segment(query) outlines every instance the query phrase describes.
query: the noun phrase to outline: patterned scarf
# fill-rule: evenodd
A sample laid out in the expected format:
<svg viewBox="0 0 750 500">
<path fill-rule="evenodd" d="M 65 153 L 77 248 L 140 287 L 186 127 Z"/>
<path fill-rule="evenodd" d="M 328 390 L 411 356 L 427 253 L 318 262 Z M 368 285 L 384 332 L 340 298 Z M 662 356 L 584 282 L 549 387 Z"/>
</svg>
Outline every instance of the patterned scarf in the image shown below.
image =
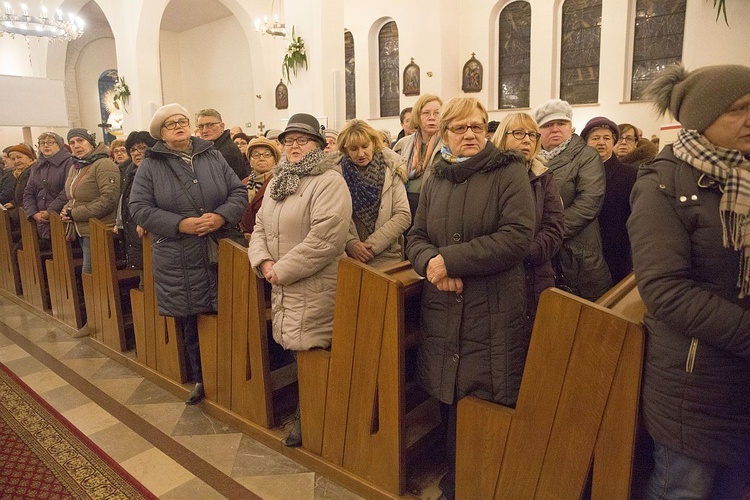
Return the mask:
<svg viewBox="0 0 750 500">
<path fill-rule="evenodd" d="M 188 149 L 183 151 L 170 148 L 165 142 L 164 145 L 167 150 L 177 155 L 190 169 L 194 171 L 192 163 L 192 159 L 194 147 L 193 142 L 191 139 Z"/>
<path fill-rule="evenodd" d="M 342 172 L 352 198 L 353 218 L 360 240 L 364 241 L 374 232 L 380 204 L 385 177 L 386 164 L 382 150 L 373 154 L 372 160 L 362 172 L 345 154 L 342 158 Z"/>
<path fill-rule="evenodd" d="M 544 163 L 546 164 L 564 151 L 572 139 L 572 135 L 570 138 L 559 145 L 550 151 L 546 151 L 543 149 L 540 150 L 539 155 L 544 159 Z"/>
<path fill-rule="evenodd" d="M 415 179 L 421 177 L 426 169 L 432 157 L 433 152 L 439 140 L 439 134 L 435 133 L 428 142 L 424 158 L 421 157 L 421 148 L 422 144 L 421 139 L 421 135 L 419 131 L 414 133 L 414 140 L 412 145 L 412 149 L 407 160 L 408 170 L 408 179 Z"/>
<path fill-rule="evenodd" d="M 453 155 L 449 147 L 446 145 L 441 148 L 440 153 L 443 159 L 444 159 L 449 163 L 453 164 L 463 162 L 473 157 L 461 157 Z"/>
<path fill-rule="evenodd" d="M 269 172 L 259 174 L 252 170 L 249 177 L 247 186 L 248 192 L 248 202 L 251 203 L 260 189 L 263 185 L 273 174 L 272 170 L 267 171 Z"/>
<path fill-rule="evenodd" d="M 101 159 L 105 158 L 109 158 L 108 154 L 101 153 L 97 153 L 83 158 L 80 158 L 73 156 L 73 165 L 76 170 L 78 170 L 84 167 L 92 164 Z"/>
<path fill-rule="evenodd" d="M 296 192 L 300 183 L 300 179 L 310 174 L 313 168 L 317 166 L 325 155 L 321 149 L 317 148 L 305 154 L 297 163 L 290 163 L 285 156 L 274 169 L 274 177 L 269 185 L 270 191 L 270 196 L 277 201 L 282 201 L 288 196 Z"/>
<path fill-rule="evenodd" d="M 695 168 L 724 187 L 719 206 L 723 232 L 723 246 L 741 252 L 740 267 L 737 285 L 740 289 L 739 298 L 745 298 L 750 292 L 750 161 L 738 150 L 716 147 L 704 136 L 693 130 L 682 129 L 673 147 L 674 156 Z"/>
</svg>

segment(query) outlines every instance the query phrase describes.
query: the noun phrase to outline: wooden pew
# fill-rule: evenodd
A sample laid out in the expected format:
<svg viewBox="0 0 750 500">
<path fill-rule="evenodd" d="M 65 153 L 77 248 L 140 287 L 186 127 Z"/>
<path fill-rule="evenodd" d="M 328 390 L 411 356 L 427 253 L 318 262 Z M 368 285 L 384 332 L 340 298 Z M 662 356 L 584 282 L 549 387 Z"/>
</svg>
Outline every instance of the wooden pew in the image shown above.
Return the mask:
<svg viewBox="0 0 750 500">
<path fill-rule="evenodd" d="M 156 371 L 168 379 L 178 383 L 185 383 L 187 378 L 183 355 L 184 349 L 182 338 L 177 332 L 175 318 L 159 316 L 153 276 L 152 261 L 151 235 L 147 234 L 143 240 L 143 248 L 144 286 L 142 291 L 136 288 L 130 290 L 135 338 L 138 362 Z"/>
<path fill-rule="evenodd" d="M 109 347 L 119 351 L 126 351 L 133 347 L 128 345 L 128 329 L 132 334 L 132 315 L 123 315 L 123 310 L 121 302 L 121 290 L 128 291 L 138 285 L 140 273 L 136 270 L 117 269 L 114 242 L 112 229 L 100 221 L 94 218 L 89 220 L 92 270 L 91 274 L 92 290 L 92 303 L 93 309 L 87 309 L 89 320 L 89 328 L 92 336 Z"/>
<path fill-rule="evenodd" d="M 304 448 L 395 496 L 403 494 L 406 486 L 408 454 L 413 450 L 422 449 L 426 439 L 439 423 L 439 408 L 436 400 L 421 398 L 413 409 L 407 407 L 406 350 L 416 345 L 422 281 L 407 261 L 380 272 L 351 258 L 340 260 L 331 352 L 313 351 L 297 353 L 298 371 Z"/>
<path fill-rule="evenodd" d="M 612 310 L 555 289 L 542 293 L 516 409 L 512 409 L 474 398 L 464 398 L 458 406 L 456 486 L 458 498 L 580 498 L 593 460 L 592 499 L 629 499 L 643 352 L 643 332 L 637 312 L 627 316 L 615 311 L 621 307 L 632 313 L 636 304 L 632 281 L 605 300 Z"/>
<path fill-rule="evenodd" d="M 218 315 L 199 315 L 199 338 L 204 382 L 207 398 L 260 426 L 271 429 L 276 423 L 281 410 L 294 407 L 293 396 L 282 402 L 280 395 L 296 381 L 296 366 L 292 363 L 271 371 L 268 340 L 270 325 L 270 308 L 264 299 L 264 282 L 256 277 L 251 270 L 246 248 L 228 239 L 219 241 Z"/>
<path fill-rule="evenodd" d="M 16 244 L 13 237 L 11 227 L 10 218 L 7 210 L 0 210 L 0 288 L 8 291 L 17 295 L 22 293 L 19 268 L 15 246 Z"/>
<path fill-rule="evenodd" d="M 47 252 L 41 253 L 35 221 L 29 221 L 23 208 L 19 208 L 19 214 L 22 244 L 23 248 L 17 251 L 20 276 L 23 292 L 23 299 L 40 310 L 48 310 L 51 306 L 47 283 L 44 274 L 43 260 L 52 256 Z"/>
<path fill-rule="evenodd" d="M 75 268 L 81 264 L 80 259 L 75 260 L 71 243 L 67 240 L 65 232 L 65 225 L 58 213 L 50 212 L 50 227 L 52 250 L 52 258 L 45 262 L 47 273 L 52 312 L 54 316 L 75 329 L 80 329 L 85 322 L 86 311 L 82 308 L 82 304 L 76 280 Z"/>
</svg>

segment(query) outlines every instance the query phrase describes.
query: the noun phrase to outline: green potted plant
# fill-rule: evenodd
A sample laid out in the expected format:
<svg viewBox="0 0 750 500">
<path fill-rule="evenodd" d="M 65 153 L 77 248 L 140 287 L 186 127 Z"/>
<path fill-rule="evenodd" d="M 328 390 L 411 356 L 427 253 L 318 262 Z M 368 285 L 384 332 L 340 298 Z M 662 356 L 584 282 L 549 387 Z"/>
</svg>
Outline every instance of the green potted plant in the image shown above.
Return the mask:
<svg viewBox="0 0 750 500">
<path fill-rule="evenodd" d="M 282 67 L 282 74 L 287 80 L 287 82 L 291 84 L 291 77 L 292 73 L 296 78 L 298 69 L 304 67 L 306 70 L 308 66 L 305 48 L 305 42 L 301 37 L 295 36 L 295 30 L 292 26 L 292 33 L 289 46 L 283 60 Z"/>
</svg>

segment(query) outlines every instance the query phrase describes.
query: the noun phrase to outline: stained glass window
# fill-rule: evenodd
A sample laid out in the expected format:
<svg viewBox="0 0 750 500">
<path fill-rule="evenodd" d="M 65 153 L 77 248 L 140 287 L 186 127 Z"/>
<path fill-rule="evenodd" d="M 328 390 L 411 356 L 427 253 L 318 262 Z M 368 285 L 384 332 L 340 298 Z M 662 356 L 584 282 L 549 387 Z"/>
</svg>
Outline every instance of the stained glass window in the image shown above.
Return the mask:
<svg viewBox="0 0 750 500">
<path fill-rule="evenodd" d="M 379 33 L 379 79 L 380 101 L 380 117 L 386 117 L 399 116 L 400 109 L 399 94 L 399 50 L 398 29 L 395 21 L 390 21 L 383 26 Z"/>
<path fill-rule="evenodd" d="M 498 109 L 529 107 L 531 7 L 528 1 L 519 1 L 510 4 L 503 9 L 499 19 Z"/>
<path fill-rule="evenodd" d="M 602 6 L 602 0 L 565 0 L 562 10 L 562 28 L 560 81 L 560 98 L 567 101 L 571 104 L 581 104 L 596 103 L 598 99 L 598 91 L 600 60 L 600 49 Z"/>
<path fill-rule="evenodd" d="M 344 30 L 345 68 L 345 84 L 346 106 L 346 120 L 356 118 L 356 99 L 355 76 L 355 67 L 354 44 L 353 36 L 350 31 Z"/>
<path fill-rule="evenodd" d="M 672 63 L 681 62 L 686 5 L 686 0 L 637 0 L 636 4 L 631 95 L 631 101 L 643 100 L 645 90 L 662 69 Z"/>
</svg>

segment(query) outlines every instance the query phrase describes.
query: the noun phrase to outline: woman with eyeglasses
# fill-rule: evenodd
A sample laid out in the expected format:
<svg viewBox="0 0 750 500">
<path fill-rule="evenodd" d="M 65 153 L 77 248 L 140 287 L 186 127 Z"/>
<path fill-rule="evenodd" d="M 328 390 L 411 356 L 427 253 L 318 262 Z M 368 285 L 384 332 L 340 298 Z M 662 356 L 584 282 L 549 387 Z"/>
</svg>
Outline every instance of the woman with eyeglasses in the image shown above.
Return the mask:
<svg viewBox="0 0 750 500">
<path fill-rule="evenodd" d="M 248 206 L 245 210 L 239 224 L 240 229 L 249 242 L 256 221 L 256 216 L 262 205 L 264 196 L 268 185 L 273 176 L 273 170 L 280 158 L 280 154 L 273 141 L 259 136 L 248 143 L 245 154 L 251 166 L 251 173 L 248 180 Z"/>
<path fill-rule="evenodd" d="M 175 317 L 184 339 L 189 379 L 196 382 L 185 403 L 192 406 L 205 398 L 198 337 L 197 314 L 215 312 L 218 304 L 217 266 L 211 257 L 210 249 L 215 248 L 214 236 L 235 227 L 247 204 L 246 189 L 212 142 L 191 136 L 189 114 L 181 104 L 173 103 L 158 108 L 150 122 L 149 131 L 157 143 L 145 152 L 144 157 L 134 176 L 130 197 L 129 207 L 134 223 L 150 233 L 153 258 L 152 264 L 159 311 L 162 315 Z"/>
<path fill-rule="evenodd" d="M 129 205 L 133 182 L 137 169 L 141 164 L 144 158 L 146 150 L 156 144 L 156 140 L 146 131 L 133 131 L 128 136 L 124 144 L 132 164 L 123 173 L 120 200 L 118 206 L 116 222 L 114 228 L 114 233 L 119 234 L 121 230 L 124 239 L 127 262 L 127 269 L 143 270 L 142 242 L 143 230 L 133 220 Z"/>
<path fill-rule="evenodd" d="M 411 218 L 404 182 L 406 176 L 403 158 L 386 147 L 381 133 L 362 120 L 350 120 L 339 133 L 337 147 L 341 153 L 337 162 L 340 167 L 352 198 L 353 212 L 346 249 L 349 256 L 373 267 L 384 267 L 404 260 L 404 231 L 410 226 Z"/>
<path fill-rule="evenodd" d="M 524 260 L 526 279 L 528 328 L 533 326 L 540 294 L 545 288 L 555 287 L 555 275 L 552 263 L 552 259 L 561 248 L 563 239 L 564 213 L 558 188 L 551 172 L 537 157 L 541 147 L 539 128 L 533 118 L 527 113 L 511 113 L 500 122 L 492 141 L 500 151 L 516 150 L 521 153 L 526 166 L 534 200 L 535 212 L 534 236 L 529 253 Z"/>
<path fill-rule="evenodd" d="M 418 98 L 413 107 L 410 118 L 412 127 L 417 131 L 397 142 L 393 150 L 401 155 L 406 161 L 407 180 L 406 187 L 412 220 L 415 215 L 423 183 L 429 176 L 431 172 L 431 165 L 439 153 L 442 146 L 441 139 L 438 129 L 440 120 L 440 110 L 443 103 L 442 99 L 436 95 L 430 94 L 423 94 Z"/>
<path fill-rule="evenodd" d="M 338 262 L 345 254 L 345 246 L 352 213 L 352 204 L 345 180 L 335 167 L 335 155 L 323 153 L 326 143 L 317 119 L 310 114 L 298 113 L 291 117 L 279 139 L 284 146 L 285 155 L 274 170 L 274 175 L 266 190 L 249 246 L 248 253 L 252 267 L 257 275 L 271 283 L 272 327 L 274 340 L 287 350 L 298 351 L 329 347 L 331 342 Z M 298 407 L 289 435 L 283 440 L 286 446 L 294 447 L 302 445 L 301 424 Z"/>
<path fill-rule="evenodd" d="M 615 154 L 622 163 L 633 165 L 636 168 L 642 164 L 653 159 L 659 151 L 656 145 L 651 141 L 642 137 L 639 131 L 635 126 L 628 123 L 622 123 L 618 125 L 619 135 L 619 140 L 616 142 L 614 150 Z"/>
<path fill-rule="evenodd" d="M 53 132 L 43 132 L 38 138 L 39 158 L 36 164 L 32 165 L 28 182 L 23 193 L 23 207 L 28 219 L 35 221 L 40 243 L 40 248 L 45 250 L 51 247 L 50 239 L 49 212 L 59 213 L 67 201 L 65 190 L 65 183 L 68 172 L 73 163 L 73 156 L 64 146 L 64 141 L 61 136 Z"/>
<path fill-rule="evenodd" d="M 530 337 L 526 324 L 526 289 L 523 263 L 533 239 L 535 209 L 527 169 L 521 156 L 514 152 L 500 151 L 487 138 L 488 112 L 476 98 L 461 97 L 450 100 L 442 109 L 439 132 L 444 145 L 432 167 L 432 174 L 425 180 L 413 226 L 408 235 L 406 252 L 416 272 L 427 278 L 423 286 L 420 322 L 420 341 L 417 358 L 417 380 L 423 388 L 442 403 L 448 431 L 446 450 L 450 471 L 442 478 L 440 486 L 446 498 L 453 498 L 455 485 L 455 414 L 457 401 L 467 395 L 509 406 L 516 402 Z"/>
</svg>

